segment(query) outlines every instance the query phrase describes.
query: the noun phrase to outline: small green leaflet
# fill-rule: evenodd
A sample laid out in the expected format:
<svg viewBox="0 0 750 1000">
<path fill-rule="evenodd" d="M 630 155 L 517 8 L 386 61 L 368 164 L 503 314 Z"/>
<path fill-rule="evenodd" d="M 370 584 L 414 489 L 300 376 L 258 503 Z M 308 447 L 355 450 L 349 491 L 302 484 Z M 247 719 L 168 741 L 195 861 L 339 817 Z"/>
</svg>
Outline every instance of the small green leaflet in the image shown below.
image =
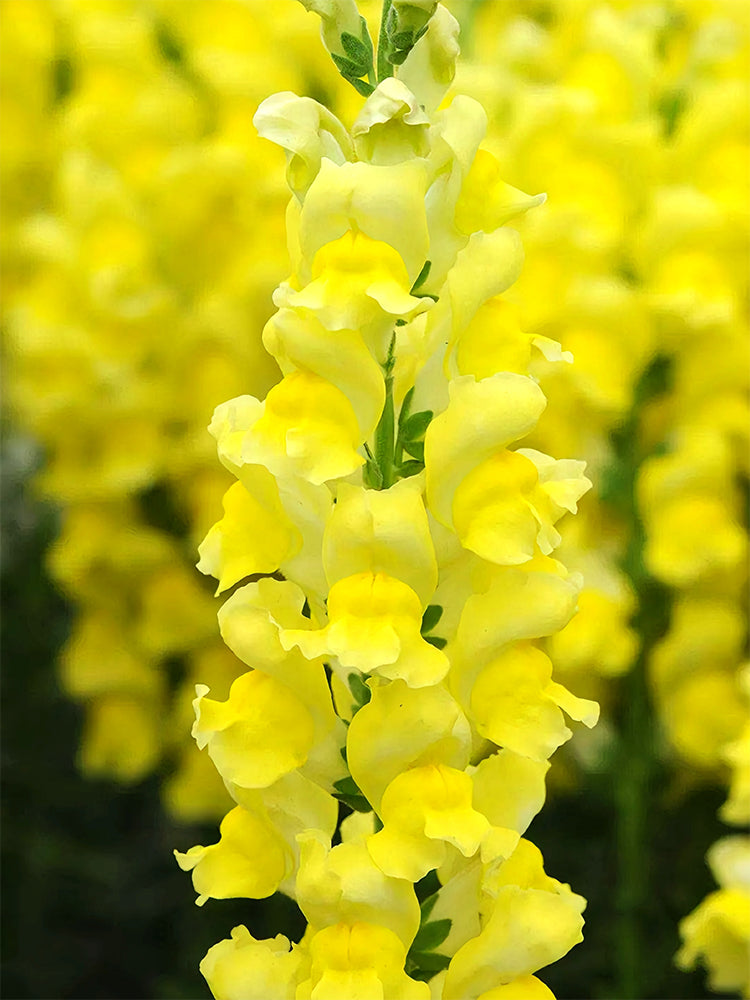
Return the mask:
<svg viewBox="0 0 750 1000">
<path fill-rule="evenodd" d="M 443 612 L 442 606 L 438 605 L 428 605 L 423 615 L 421 627 L 421 631 L 423 635 L 432 631 L 441 619 Z"/>
<path fill-rule="evenodd" d="M 362 812 L 370 812 L 372 807 L 351 776 L 346 776 L 334 782 L 335 794 L 336 798 L 355 811 Z"/>
<path fill-rule="evenodd" d="M 371 697 L 371 691 L 365 682 L 368 675 L 362 675 L 352 672 L 348 676 L 348 684 L 355 703 L 356 709 L 361 708 L 369 702 Z"/>
<path fill-rule="evenodd" d="M 420 952 L 427 952 L 432 951 L 444 942 L 450 932 L 452 922 L 450 918 L 445 918 L 438 920 L 426 923 L 421 926 L 416 936 L 412 945 L 412 950 Z"/>
</svg>

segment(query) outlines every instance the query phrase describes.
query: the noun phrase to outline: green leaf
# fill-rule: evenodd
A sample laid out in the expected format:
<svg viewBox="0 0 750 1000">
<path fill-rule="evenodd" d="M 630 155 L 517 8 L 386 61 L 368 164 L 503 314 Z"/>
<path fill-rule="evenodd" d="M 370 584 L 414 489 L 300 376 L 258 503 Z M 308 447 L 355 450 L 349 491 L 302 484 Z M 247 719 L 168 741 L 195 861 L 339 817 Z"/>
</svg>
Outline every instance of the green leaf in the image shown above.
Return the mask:
<svg viewBox="0 0 750 1000">
<path fill-rule="evenodd" d="M 361 796 L 362 793 L 359 787 L 351 776 L 348 775 L 334 782 L 334 788 L 343 795 L 354 796 Z"/>
<path fill-rule="evenodd" d="M 347 79 L 356 78 L 363 75 L 366 70 L 362 70 L 358 64 L 347 58 L 331 52 L 331 56 L 340 73 Z"/>
<path fill-rule="evenodd" d="M 365 705 L 370 701 L 371 695 L 371 691 L 365 682 L 365 676 L 353 672 L 348 675 L 348 682 L 350 690 L 357 706 L 361 707 Z"/>
<path fill-rule="evenodd" d="M 392 44 L 395 49 L 400 50 L 413 47 L 414 41 L 414 32 L 410 29 L 408 30 L 392 34 L 390 39 Z"/>
<path fill-rule="evenodd" d="M 412 461 L 403 462 L 399 467 L 399 473 L 402 478 L 408 478 L 418 474 L 424 469 L 424 462 L 414 460 Z"/>
<path fill-rule="evenodd" d="M 435 921 L 425 923 L 421 926 L 416 936 L 412 945 L 413 950 L 421 952 L 430 952 L 437 948 L 447 937 L 450 932 L 452 922 L 450 918 L 445 918 Z"/>
<path fill-rule="evenodd" d="M 433 410 L 425 410 L 413 414 L 406 419 L 400 428 L 400 436 L 403 441 L 412 441 L 422 439 L 433 418 Z"/>
<path fill-rule="evenodd" d="M 425 980 L 432 978 L 432 976 L 448 967 L 450 963 L 449 957 L 436 952 L 411 952 L 410 957 L 417 966 L 418 971 L 411 973 L 412 978 Z"/>
<path fill-rule="evenodd" d="M 407 441 L 403 443 L 404 450 L 414 459 L 424 466 L 424 442 L 420 441 Z"/>
<path fill-rule="evenodd" d="M 405 61 L 409 54 L 409 49 L 393 52 L 390 55 L 390 61 L 392 65 L 402 65 Z"/>
<path fill-rule="evenodd" d="M 381 490 L 383 483 L 383 477 L 378 465 L 372 457 L 368 457 L 363 472 L 363 481 L 365 486 L 372 489 Z"/>
<path fill-rule="evenodd" d="M 350 78 L 352 77 L 345 76 L 344 78 L 349 82 L 360 95 L 367 97 L 374 92 L 374 86 L 364 80 Z"/>
<path fill-rule="evenodd" d="M 426 260 L 410 291 L 412 295 L 424 284 L 428 277 L 431 269 L 431 260 Z"/>
<path fill-rule="evenodd" d="M 441 884 L 438 878 L 436 870 L 433 869 L 415 884 L 415 890 L 418 900 L 420 900 L 420 905 L 427 902 L 428 898 L 436 894 L 441 889 Z"/>
<path fill-rule="evenodd" d="M 422 902 L 420 906 L 421 915 L 420 920 L 421 924 L 426 924 L 432 911 L 433 910 L 438 898 L 438 893 L 436 890 Z"/>
<path fill-rule="evenodd" d="M 431 632 L 441 619 L 443 612 L 443 607 L 439 605 L 428 605 L 423 615 L 421 627 L 421 631 L 423 634 Z"/>
<path fill-rule="evenodd" d="M 333 796 L 356 812 L 366 813 L 372 811 L 370 803 L 362 795 L 356 796 L 351 796 L 341 793 L 337 793 Z"/>
<path fill-rule="evenodd" d="M 363 794 L 356 783 L 351 776 L 346 776 L 334 783 L 335 792 L 333 796 L 357 812 L 367 812 L 371 811 L 371 806 L 369 802 Z"/>
<path fill-rule="evenodd" d="M 360 36 L 363 43 L 367 49 L 371 60 L 374 54 L 374 49 L 367 22 L 364 16 L 360 16 Z"/>
<path fill-rule="evenodd" d="M 428 636 L 430 635 L 424 637 L 426 642 L 430 643 L 432 645 L 441 650 L 444 649 L 447 644 L 447 640 L 444 638 L 436 636 Z"/>
<path fill-rule="evenodd" d="M 398 427 L 399 425 L 399 436 L 401 436 L 401 430 L 409 415 L 414 392 L 414 387 L 411 387 L 406 394 L 403 400 L 399 416 Z"/>
<path fill-rule="evenodd" d="M 364 75 L 370 67 L 371 55 L 363 41 L 355 36 L 348 32 L 342 32 L 340 38 L 343 50 L 346 54 L 362 71 L 356 75 Z"/>
</svg>

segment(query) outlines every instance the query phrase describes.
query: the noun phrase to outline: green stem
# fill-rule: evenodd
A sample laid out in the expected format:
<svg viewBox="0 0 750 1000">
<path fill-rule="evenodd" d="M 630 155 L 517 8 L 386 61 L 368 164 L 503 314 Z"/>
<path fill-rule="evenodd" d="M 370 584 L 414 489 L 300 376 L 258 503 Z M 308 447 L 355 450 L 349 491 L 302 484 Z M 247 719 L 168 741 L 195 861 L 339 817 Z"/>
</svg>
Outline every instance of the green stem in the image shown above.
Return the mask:
<svg viewBox="0 0 750 1000">
<path fill-rule="evenodd" d="M 649 896 L 651 855 L 650 802 L 656 770 L 654 747 L 654 718 L 648 688 L 648 663 L 654 646 L 668 629 L 670 609 L 669 591 L 650 575 L 644 565 L 645 532 L 637 508 L 636 483 L 640 467 L 646 457 L 640 446 L 640 417 L 644 403 L 665 390 L 669 366 L 664 358 L 656 358 L 644 372 L 634 392 L 635 401 L 628 419 L 611 438 L 619 467 L 619 499 L 630 541 L 623 563 L 637 597 L 638 609 L 633 624 L 641 636 L 641 649 L 632 670 L 623 680 L 621 690 L 620 748 L 613 780 L 617 861 L 616 912 L 616 946 L 617 996 L 623 1000 L 638 1000 L 647 995 L 643 959 L 646 948 L 644 918 Z"/>
<path fill-rule="evenodd" d="M 389 44 L 387 30 L 387 21 L 392 5 L 392 0 L 383 0 L 378 44 L 377 61 L 377 79 L 378 83 L 388 77 L 393 76 L 393 67 L 388 58 Z"/>
<path fill-rule="evenodd" d="M 375 433 L 375 459 L 382 475 L 382 489 L 387 489 L 394 484 L 396 479 L 395 472 L 395 427 L 393 393 L 393 370 L 395 362 L 394 350 L 395 346 L 395 333 L 392 338 L 384 368 L 385 394 L 385 401 L 383 411 Z"/>
<path fill-rule="evenodd" d="M 617 932 L 616 960 L 619 985 L 617 996 L 623 1000 L 638 1000 L 645 995 L 642 989 L 642 957 L 644 945 L 642 923 L 642 913 L 647 894 L 649 867 L 647 816 L 651 774 L 651 724 L 645 673 L 645 659 L 643 652 L 624 683 L 626 711 L 621 734 L 621 754 L 615 782 L 616 832 L 618 883 L 616 892 Z"/>
</svg>

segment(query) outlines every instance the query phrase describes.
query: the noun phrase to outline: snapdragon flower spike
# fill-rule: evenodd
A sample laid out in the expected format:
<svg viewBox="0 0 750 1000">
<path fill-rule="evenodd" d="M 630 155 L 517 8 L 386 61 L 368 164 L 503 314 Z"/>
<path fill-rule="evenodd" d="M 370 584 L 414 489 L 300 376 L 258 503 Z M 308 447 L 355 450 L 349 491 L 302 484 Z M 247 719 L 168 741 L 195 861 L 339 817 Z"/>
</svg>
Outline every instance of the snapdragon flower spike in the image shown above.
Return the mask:
<svg viewBox="0 0 750 1000">
<path fill-rule="evenodd" d="M 199 568 L 218 577 L 222 591 L 251 573 L 266 575 L 234 590 L 219 615 L 224 641 L 252 670 L 236 680 L 225 703 L 197 688 L 195 738 L 211 757 L 237 803 L 217 845 L 177 856 L 192 872 L 200 900 L 233 894 L 258 895 L 276 885 L 296 900 L 310 923 L 303 942 L 255 941 L 243 927 L 211 950 L 201 966 L 216 996 L 255 996 L 257 983 L 275 983 L 271 996 L 504 997 L 524 989 L 542 997 L 547 989 L 533 974 L 580 941 L 582 899 L 543 874 L 539 854 L 521 838 L 544 801 L 548 758 L 571 734 L 562 713 L 592 726 L 599 710 L 552 679 L 553 663 L 535 643 L 565 627 L 574 613 L 581 580 L 551 556 L 561 539 L 555 526 L 589 487 L 582 463 L 517 446 L 535 428 L 547 401 L 532 371 L 532 346 L 555 361 L 570 361 L 553 342 L 510 331 L 507 345 L 478 367 L 479 312 L 493 309 L 522 269 L 521 241 L 505 223 L 539 202 L 501 183 L 497 161 L 479 149 L 487 119 L 480 105 L 464 97 L 435 112 L 452 77 L 457 52 L 451 15 L 438 4 L 396 4 L 383 29 L 390 74 L 374 86 L 349 136 L 328 110 L 288 93 L 266 101 L 255 118 L 260 131 L 287 150 L 292 198 L 287 219 L 292 272 L 273 297 L 278 310 L 265 327 L 264 342 L 284 374 L 264 402 L 245 395 L 217 408 L 212 427 L 222 462 L 238 479 L 225 498 L 224 515 L 203 544 Z M 243 823 L 251 831 L 266 829 L 277 853 L 254 882 L 236 835 Z M 334 27 L 353 15 L 350 4 L 312 3 L 323 19 L 326 44 L 336 57 Z M 420 911 L 414 884 L 433 871 L 441 889 Z M 428 916 L 458 893 L 465 915 Z M 354 810 L 333 839 L 331 804 Z M 344 52 L 356 53 L 348 28 L 340 34 Z M 493 195 L 483 203 L 479 189 L 489 179 Z"/>
</svg>

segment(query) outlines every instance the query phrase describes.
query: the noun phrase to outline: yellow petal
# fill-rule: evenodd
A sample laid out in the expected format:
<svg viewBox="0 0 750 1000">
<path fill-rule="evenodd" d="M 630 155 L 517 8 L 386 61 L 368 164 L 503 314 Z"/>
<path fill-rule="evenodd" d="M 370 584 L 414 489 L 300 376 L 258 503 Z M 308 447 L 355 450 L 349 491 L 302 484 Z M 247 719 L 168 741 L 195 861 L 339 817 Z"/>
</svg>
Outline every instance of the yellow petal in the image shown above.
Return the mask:
<svg viewBox="0 0 750 1000">
<path fill-rule="evenodd" d="M 463 376 L 450 382 L 450 401 L 447 409 L 432 420 L 425 437 L 425 458 L 427 494 L 430 509 L 440 522 L 450 527 L 453 496 L 460 482 L 479 464 L 526 434 L 534 427 L 546 404 L 545 396 L 533 380 L 517 374 L 502 372 L 478 382 L 471 376 Z"/>
<path fill-rule="evenodd" d="M 442 763 L 462 771 L 468 763 L 471 746 L 471 736 L 469 724 L 459 706 L 442 684 L 412 689 L 401 679 L 380 686 L 372 685 L 371 699 L 352 719 L 347 736 L 347 757 L 352 777 L 378 812 L 384 790 L 397 775 L 418 764 Z"/>
<path fill-rule="evenodd" d="M 299 534 L 291 523 L 281 504 L 275 481 L 269 472 L 261 466 L 252 466 L 245 469 L 242 483 L 238 482 L 232 485 L 223 498 L 224 517 L 213 526 L 199 548 L 200 560 L 196 567 L 203 573 L 215 576 L 219 582 L 216 594 L 220 593 L 250 574 L 275 572 L 282 562 L 294 555 L 301 545 Z M 250 480 L 252 488 L 249 492 L 247 485 Z"/>
<path fill-rule="evenodd" d="M 423 607 L 427 605 L 437 583 L 437 565 L 427 515 L 422 497 L 422 484 L 417 476 L 400 481 L 388 490 L 370 490 L 342 483 L 338 491 L 337 502 L 327 523 L 323 543 L 323 561 L 330 586 L 346 577 L 362 572 L 382 573 L 402 581 L 418 594 Z"/>
<path fill-rule="evenodd" d="M 193 883 L 198 895 L 197 904 L 201 905 L 209 898 L 222 899 L 239 897 L 264 898 L 273 894 L 291 866 L 291 857 L 284 844 L 270 825 L 255 815 L 237 806 L 226 815 L 220 826 L 221 839 L 217 844 L 207 847 L 197 846 L 182 854 L 176 851 L 175 856 L 183 871 L 193 871 Z"/>
<path fill-rule="evenodd" d="M 233 682 L 227 702 L 217 702 L 206 698 L 207 688 L 201 684 L 196 687 L 194 736 L 200 748 L 208 747 L 208 752 L 222 777 L 226 780 L 247 788 L 265 787 L 305 763 L 313 743 L 314 723 L 311 715 L 292 690 L 257 670 L 242 675 Z"/>
<path fill-rule="evenodd" d="M 211 947 L 200 964 L 200 970 L 216 1000 L 269 1000 L 270 996 L 292 997 L 298 980 L 298 972 L 302 956 L 295 946 L 291 952 L 289 940 L 280 934 L 273 939 L 255 940 L 244 925 L 233 928 L 230 939 L 225 939 Z"/>
</svg>

